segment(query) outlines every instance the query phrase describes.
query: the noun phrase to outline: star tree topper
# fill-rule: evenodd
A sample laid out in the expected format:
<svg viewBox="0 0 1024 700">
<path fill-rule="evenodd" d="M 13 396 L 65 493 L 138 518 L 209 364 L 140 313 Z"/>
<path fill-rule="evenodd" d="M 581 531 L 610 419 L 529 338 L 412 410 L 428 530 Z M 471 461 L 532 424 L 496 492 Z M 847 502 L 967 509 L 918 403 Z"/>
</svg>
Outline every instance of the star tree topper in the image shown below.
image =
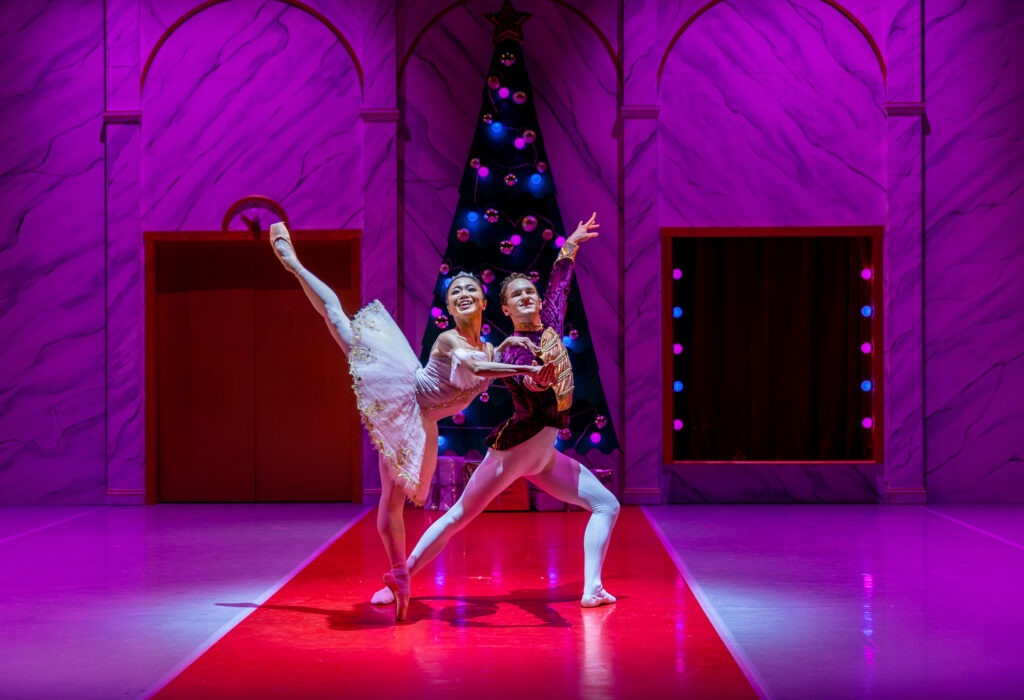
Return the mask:
<svg viewBox="0 0 1024 700">
<path fill-rule="evenodd" d="M 495 26 L 493 43 L 497 44 L 506 39 L 513 39 L 521 43 L 524 41 L 522 26 L 532 13 L 517 12 L 508 0 L 504 0 L 501 11 L 484 15 L 485 18 Z"/>
</svg>

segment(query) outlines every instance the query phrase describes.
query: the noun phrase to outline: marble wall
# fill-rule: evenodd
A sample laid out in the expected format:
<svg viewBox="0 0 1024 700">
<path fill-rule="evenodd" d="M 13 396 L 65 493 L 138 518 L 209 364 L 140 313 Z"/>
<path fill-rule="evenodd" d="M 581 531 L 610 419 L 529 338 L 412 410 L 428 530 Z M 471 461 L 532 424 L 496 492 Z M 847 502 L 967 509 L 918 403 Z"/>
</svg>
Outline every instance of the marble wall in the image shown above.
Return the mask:
<svg viewBox="0 0 1024 700">
<path fill-rule="evenodd" d="M 579 281 L 589 317 L 622 332 L 597 348 L 602 381 L 620 433 L 623 499 L 628 502 L 797 500 L 1013 501 L 1024 501 L 1019 430 L 1024 411 L 1015 394 L 1024 366 L 1024 314 L 1021 155 L 1021 14 L 1012 0 L 980 2 L 850 0 L 839 5 L 823 0 L 682 0 L 517 0 L 517 9 L 530 12 L 524 49 L 564 220 L 571 223 L 597 209 L 603 234 L 580 262 Z M 5 224 L 0 234 L 0 362 L 0 503 L 138 502 L 144 490 L 143 231 L 217 230 L 230 203 L 256 193 L 280 202 L 296 227 L 362 230 L 363 297 L 383 299 L 415 342 L 422 336 L 432 286 L 443 250 L 491 50 L 491 27 L 480 15 L 497 10 L 498 0 L 438 4 L 427 0 L 226 0 L 194 12 L 196 0 L 73 0 L 55 5 L 36 0 L 2 8 L 0 60 L 11 76 L 0 100 Z M 671 227 L 822 225 L 885 225 L 886 462 L 838 471 L 791 464 L 776 471 L 664 470 L 661 440 L 660 233 Z M 371 451 L 365 446 L 364 493 L 372 499 L 377 478 Z"/>
<path fill-rule="evenodd" d="M 0 7 L 0 60 L 5 77 L 0 90 L 0 221 L 0 426 L 0 503 L 102 503 L 106 482 L 105 445 L 105 371 L 104 150 L 100 138 L 103 108 L 103 5 L 96 0 L 71 0 L 55 4 L 41 2 L 5 3 Z"/>
<path fill-rule="evenodd" d="M 935 0 L 926 3 L 926 87 L 928 128 L 926 143 L 925 336 L 927 487 L 930 502 L 1024 502 L 1024 398 L 1024 119 L 1024 13 L 1019 3 L 1008 0 L 986 2 Z"/>
</svg>

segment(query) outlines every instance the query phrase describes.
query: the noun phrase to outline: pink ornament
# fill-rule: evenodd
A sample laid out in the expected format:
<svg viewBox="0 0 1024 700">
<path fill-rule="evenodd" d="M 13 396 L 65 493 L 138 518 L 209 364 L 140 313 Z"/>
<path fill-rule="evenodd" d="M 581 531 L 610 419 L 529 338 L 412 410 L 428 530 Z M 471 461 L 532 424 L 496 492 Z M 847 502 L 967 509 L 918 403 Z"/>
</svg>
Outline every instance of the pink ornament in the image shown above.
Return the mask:
<svg viewBox="0 0 1024 700">
<path fill-rule="evenodd" d="M 481 165 L 481 162 L 479 158 L 472 158 L 469 163 L 471 167 L 475 169 L 479 169 Z"/>
<path fill-rule="evenodd" d="M 509 240 L 502 240 L 499 245 L 500 252 L 506 255 L 510 255 L 513 251 L 514 247 L 513 243 Z"/>
<path fill-rule="evenodd" d="M 485 212 L 485 216 L 486 220 L 490 223 L 496 223 L 499 218 L 499 213 L 497 209 L 493 208 L 488 208 Z"/>
<path fill-rule="evenodd" d="M 865 417 L 862 421 L 862 426 L 866 429 L 872 428 L 873 424 L 873 419 L 870 417 Z"/>
<path fill-rule="evenodd" d="M 488 392 L 482 392 L 479 396 L 480 401 L 485 403 L 488 402 L 490 397 Z"/>
<path fill-rule="evenodd" d="M 532 283 L 537 284 L 540 277 L 539 272 L 530 270 L 529 277 Z"/>
<path fill-rule="evenodd" d="M 868 354 L 872 352 L 872 347 L 871 343 L 863 343 L 860 348 L 863 354 Z"/>
<path fill-rule="evenodd" d="M 558 236 L 555 240 L 555 246 L 559 248 L 560 248 L 564 245 L 565 241 L 566 240 L 564 236 Z"/>
<path fill-rule="evenodd" d="M 526 144 L 526 140 L 520 137 L 516 137 L 513 142 L 514 146 L 517 150 L 521 150 L 525 148 Z"/>
<path fill-rule="evenodd" d="M 453 415 L 452 418 L 453 422 L 457 425 L 461 425 L 465 423 L 466 418 L 463 413 L 460 412 Z"/>
<path fill-rule="evenodd" d="M 677 343 L 673 345 L 673 353 L 676 355 L 682 354 L 683 350 L 683 348 L 682 344 Z"/>
<path fill-rule="evenodd" d="M 537 226 L 538 222 L 535 216 L 531 215 L 526 215 L 522 220 L 521 225 L 523 230 L 527 232 L 532 232 Z"/>
<path fill-rule="evenodd" d="M 480 178 L 486 178 L 489 174 L 489 169 L 485 166 L 481 166 L 478 171 L 478 174 Z"/>
<path fill-rule="evenodd" d="M 678 268 L 674 268 L 672 274 L 674 280 L 678 280 L 682 278 L 682 270 Z"/>
<path fill-rule="evenodd" d="M 499 88 L 501 83 L 499 77 L 492 75 L 487 78 L 487 85 L 489 89 L 495 90 Z"/>
<path fill-rule="evenodd" d="M 536 168 L 539 173 L 545 173 L 548 167 L 546 163 L 547 162 L 539 161 L 536 166 Z"/>
<path fill-rule="evenodd" d="M 433 318 L 437 318 L 441 316 L 442 315 L 442 311 L 438 306 L 437 308 L 436 306 L 431 308 L 431 315 Z"/>
<path fill-rule="evenodd" d="M 481 327 L 481 334 L 483 335 L 487 335 L 491 332 L 491 328 L 490 324 L 486 323 L 483 323 Z"/>
<path fill-rule="evenodd" d="M 595 418 L 595 424 L 599 429 L 605 427 L 607 424 L 607 419 L 605 415 L 598 414 Z"/>
<path fill-rule="evenodd" d="M 456 235 L 460 242 L 465 242 L 469 240 L 470 236 L 470 231 L 466 228 L 461 228 L 457 230 Z"/>
<path fill-rule="evenodd" d="M 518 234 L 513 234 L 509 239 L 513 245 L 519 246 L 522 242 L 522 237 Z"/>
<path fill-rule="evenodd" d="M 489 269 L 484 269 L 481 273 L 481 278 L 484 283 L 491 283 L 494 279 L 495 276 L 493 271 Z"/>
<path fill-rule="evenodd" d="M 542 238 L 545 240 L 550 240 L 553 238 L 554 234 L 553 230 L 547 227 L 542 233 Z"/>
<path fill-rule="evenodd" d="M 434 319 L 435 326 L 442 330 L 448 327 L 448 319 L 444 315 Z"/>
<path fill-rule="evenodd" d="M 590 434 L 590 440 L 592 444 L 596 444 L 600 443 L 601 439 L 601 434 L 598 432 L 594 432 Z"/>
<path fill-rule="evenodd" d="M 523 136 L 523 137 L 526 142 L 531 144 L 535 142 L 537 135 L 535 131 L 531 130 L 525 130 Z"/>
<path fill-rule="evenodd" d="M 569 334 L 570 338 L 574 340 L 578 338 L 579 334 L 578 330 L 574 329 L 570 329 Z"/>
<path fill-rule="evenodd" d="M 505 176 L 504 181 L 506 185 L 510 187 L 515 186 L 518 180 L 517 175 L 510 173 Z"/>
<path fill-rule="evenodd" d="M 572 435 L 572 431 L 568 428 L 562 428 L 558 434 L 559 438 L 563 440 L 567 440 L 571 439 Z"/>
<path fill-rule="evenodd" d="M 450 266 L 446 263 L 442 263 L 439 268 L 441 273 L 447 275 L 450 270 Z"/>
<path fill-rule="evenodd" d="M 501 87 L 498 91 L 499 98 L 503 99 L 507 99 L 510 94 L 510 90 L 506 87 Z"/>
<path fill-rule="evenodd" d="M 684 425 L 682 420 L 680 419 L 675 419 L 673 422 L 673 429 L 677 431 L 682 429 Z"/>
<path fill-rule="evenodd" d="M 861 275 L 862 279 L 866 280 L 870 280 L 872 277 L 872 271 L 869 267 L 861 270 Z"/>
<path fill-rule="evenodd" d="M 516 91 L 513 96 L 513 100 L 516 104 L 523 105 L 527 100 L 527 94 L 523 91 Z"/>
</svg>

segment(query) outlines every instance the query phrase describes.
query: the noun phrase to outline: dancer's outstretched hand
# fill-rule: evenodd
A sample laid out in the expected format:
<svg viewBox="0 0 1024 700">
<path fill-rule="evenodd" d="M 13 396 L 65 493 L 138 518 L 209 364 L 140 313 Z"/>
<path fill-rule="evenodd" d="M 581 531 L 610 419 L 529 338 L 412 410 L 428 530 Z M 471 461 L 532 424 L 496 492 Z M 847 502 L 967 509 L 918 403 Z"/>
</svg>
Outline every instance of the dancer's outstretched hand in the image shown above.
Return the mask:
<svg viewBox="0 0 1024 700">
<path fill-rule="evenodd" d="M 546 363 L 540 367 L 539 371 L 533 375 L 533 382 L 540 388 L 546 388 L 555 382 L 558 376 L 558 367 L 553 363 Z"/>
<path fill-rule="evenodd" d="M 596 213 L 595 211 L 587 222 L 579 222 L 578 226 L 571 236 L 567 240 L 567 242 L 577 245 L 598 235 L 599 224 L 596 223 Z"/>
<path fill-rule="evenodd" d="M 522 336 L 507 336 L 495 350 L 496 354 L 500 353 L 509 346 L 515 346 L 523 348 L 532 354 L 538 354 L 539 348 L 530 339 Z"/>
</svg>

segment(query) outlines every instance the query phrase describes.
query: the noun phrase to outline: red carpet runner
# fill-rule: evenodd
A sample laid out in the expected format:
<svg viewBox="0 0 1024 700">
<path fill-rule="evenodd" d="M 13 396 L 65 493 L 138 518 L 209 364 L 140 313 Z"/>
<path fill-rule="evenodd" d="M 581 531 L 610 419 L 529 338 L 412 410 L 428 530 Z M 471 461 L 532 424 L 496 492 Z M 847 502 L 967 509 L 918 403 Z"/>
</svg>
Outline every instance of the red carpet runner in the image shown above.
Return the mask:
<svg viewBox="0 0 1024 700">
<path fill-rule="evenodd" d="M 452 540 L 447 551 L 415 579 L 408 620 L 395 627 L 392 607 L 376 608 L 366 602 L 379 583 L 385 560 L 372 511 L 160 692 L 158 698 L 425 698 L 489 700 L 514 697 L 529 700 L 544 698 L 754 698 L 754 693 L 639 509 L 624 507 L 613 537 L 604 577 L 605 587 L 620 598 L 616 605 L 588 610 L 579 608 L 582 579 L 582 537 L 588 513 L 485 513 Z M 406 517 L 410 548 L 437 513 L 408 509 Z"/>
</svg>

